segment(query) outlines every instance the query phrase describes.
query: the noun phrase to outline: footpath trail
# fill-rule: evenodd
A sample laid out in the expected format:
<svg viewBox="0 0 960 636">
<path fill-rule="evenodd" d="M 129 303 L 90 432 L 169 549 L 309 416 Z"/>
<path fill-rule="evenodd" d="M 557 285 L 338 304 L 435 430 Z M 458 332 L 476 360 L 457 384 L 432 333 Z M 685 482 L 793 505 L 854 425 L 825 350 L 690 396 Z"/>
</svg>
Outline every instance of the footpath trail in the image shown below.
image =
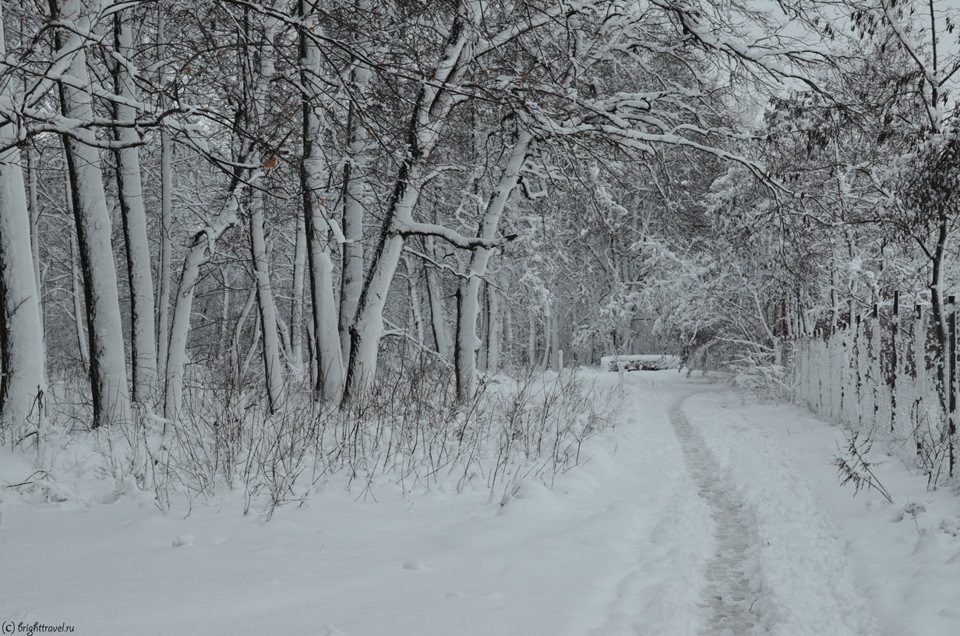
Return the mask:
<svg viewBox="0 0 960 636">
<path fill-rule="evenodd" d="M 757 554 L 759 547 L 755 516 L 728 481 L 721 478 L 717 464 L 703 440 L 682 411 L 682 401 L 678 401 L 671 409 L 670 419 L 682 447 L 686 466 L 696 484 L 698 494 L 709 507 L 716 543 L 715 551 L 707 564 L 703 603 L 710 610 L 705 622 L 709 632 L 723 635 L 750 634 L 756 625 L 763 625 L 763 617 L 758 615 L 757 603 L 762 590 L 756 589 L 751 578 L 757 571 Z"/>
<path fill-rule="evenodd" d="M 662 631 L 636 630 L 632 633 L 654 633 L 741 636 L 776 634 L 784 636 L 873 636 L 887 633 L 876 620 L 849 558 L 850 539 L 821 505 L 807 477 L 796 467 L 790 449 L 761 429 L 783 427 L 787 420 L 752 420 L 738 411 L 745 398 L 702 380 L 674 373 L 628 374 L 623 378 L 627 394 L 623 408 L 634 428 L 618 431 L 629 440 L 635 435 L 639 446 L 656 446 L 659 457 L 670 457 L 669 463 L 638 462 L 637 470 L 659 472 L 677 502 L 659 512 L 661 528 L 670 538 L 652 536 L 651 546 L 683 540 L 689 549 L 674 547 L 667 551 L 690 558 L 690 563 L 675 562 L 674 579 L 685 577 L 694 599 L 686 608 L 673 608 L 689 616 L 682 626 L 648 613 L 650 604 L 642 605 L 634 625 L 656 626 Z M 829 455 L 816 458 L 816 472 L 833 474 Z M 670 532 L 683 527 L 699 529 L 693 532 Z M 656 573 L 646 562 L 643 569 L 651 575 Z M 787 406 L 780 418 L 794 412 Z"/>
</svg>

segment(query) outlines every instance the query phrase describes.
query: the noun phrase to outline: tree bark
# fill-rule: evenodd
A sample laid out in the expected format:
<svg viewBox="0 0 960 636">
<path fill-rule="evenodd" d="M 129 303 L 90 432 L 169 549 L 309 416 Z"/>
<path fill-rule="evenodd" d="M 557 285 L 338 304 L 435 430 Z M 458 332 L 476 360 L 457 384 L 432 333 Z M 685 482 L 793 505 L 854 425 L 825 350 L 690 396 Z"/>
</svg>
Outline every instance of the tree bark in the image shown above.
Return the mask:
<svg viewBox="0 0 960 636">
<path fill-rule="evenodd" d="M 90 376 L 93 407 L 93 428 L 110 425 L 114 422 L 128 420 L 130 416 L 129 392 L 123 339 L 117 336 L 123 332 L 111 236 L 111 218 L 107 205 L 98 150 L 70 134 L 64 134 L 63 138 L 77 230 L 81 267 L 83 272 L 90 355 Z M 91 123 L 94 119 L 85 51 L 74 44 L 71 36 L 69 44 L 59 47 L 60 54 L 73 56 L 66 75 L 72 79 L 71 85 L 60 82 L 61 114 L 74 121 Z M 90 23 L 79 0 L 67 0 L 60 13 L 61 20 L 74 26 L 77 32 L 89 31 Z M 85 9 L 96 15 L 101 7 L 97 1 Z"/>
<path fill-rule="evenodd" d="M 449 113 L 463 97 L 448 89 L 460 81 L 473 58 L 472 44 L 475 22 L 481 17 L 476 13 L 468 17 L 459 13 L 454 19 L 440 63 L 422 83 L 413 111 L 407 134 L 408 151 L 400 166 L 381 229 L 381 235 L 362 291 L 354 324 L 351 333 L 351 351 L 343 399 L 345 403 L 366 391 L 373 383 L 378 363 L 380 339 L 383 333 L 383 315 L 389 290 L 401 259 L 405 239 L 401 232 L 404 226 L 413 222 L 413 212 L 419 200 L 430 155 L 437 143 Z"/>
<path fill-rule="evenodd" d="M 270 412 L 277 412 L 284 398 L 285 386 L 282 362 L 277 310 L 271 282 L 268 250 L 264 226 L 264 194 L 260 186 L 263 172 L 259 171 L 250 179 L 250 220 L 249 225 L 253 270 L 257 291 L 258 308 L 262 330 L 264 374 Z M 253 90 L 252 102 L 249 106 L 254 110 L 249 122 L 258 127 L 262 125 L 266 115 L 269 86 L 275 72 L 272 54 L 269 50 L 277 23 L 274 18 L 266 18 L 264 26 L 265 35 L 260 47 L 260 57 L 259 76 L 247 79 Z M 248 32 L 248 38 L 252 38 L 254 34 Z"/>
<path fill-rule="evenodd" d="M 158 283 L 159 298 L 156 299 L 157 351 L 158 366 L 167 364 L 170 333 L 169 316 L 171 289 L 172 256 L 173 190 L 173 144 L 171 132 L 163 125 L 160 130 L 160 182 L 161 187 L 160 216 L 160 251 Z M 158 20 L 158 42 L 165 43 L 165 20 L 162 10 Z M 161 70 L 159 79 L 162 86 L 166 81 L 167 74 Z"/>
<path fill-rule="evenodd" d="M 227 199 L 220 214 L 202 230 L 195 234 L 185 259 L 175 302 L 165 371 L 164 418 L 177 422 L 181 413 L 183 393 L 183 377 L 187 360 L 186 347 L 191 324 L 191 318 L 195 287 L 199 278 L 200 268 L 209 260 L 214 243 L 226 231 L 237 224 L 238 220 L 239 201 L 238 196 L 239 180 L 235 180 L 228 191 Z"/>
<path fill-rule="evenodd" d="M 83 301 L 83 282 L 79 259 L 79 251 L 76 238 L 71 232 L 70 241 L 71 276 L 74 320 L 81 369 L 84 376 L 89 380 L 89 338 L 86 331 L 86 313 Z M 69 207 L 72 215 L 72 203 Z"/>
<path fill-rule="evenodd" d="M 486 310 L 487 314 L 486 325 L 486 332 L 484 340 L 484 345 L 486 353 L 484 370 L 488 373 L 495 373 L 500 369 L 501 347 L 501 340 L 503 329 L 503 318 L 500 306 L 500 291 L 492 285 L 486 285 Z"/>
<path fill-rule="evenodd" d="M 254 185 L 251 193 L 249 226 L 253 269 L 257 292 L 257 302 L 263 337 L 263 356 L 265 379 L 270 411 L 272 413 L 278 410 L 282 402 L 285 390 L 279 337 L 277 312 L 270 279 L 266 239 L 264 230 L 263 193 Z"/>
<path fill-rule="evenodd" d="M 303 344 L 305 339 L 303 317 L 303 297 L 306 263 L 307 259 L 306 232 L 304 224 L 298 222 L 295 247 L 290 312 L 290 366 L 295 378 L 302 379 L 304 362 L 303 353 Z"/>
<path fill-rule="evenodd" d="M 479 293 L 493 250 L 485 247 L 477 247 L 472 251 L 465 278 L 461 283 L 458 293 L 458 316 L 455 358 L 456 362 L 456 391 L 459 399 L 469 399 L 476 388 L 477 356 L 481 341 L 477 333 L 477 323 L 480 313 Z M 532 137 L 527 131 L 521 131 L 494 193 L 487 205 L 480 223 L 478 237 L 490 240 L 496 238 L 500 221 L 510 197 L 517 185 L 532 142 Z"/>
<path fill-rule="evenodd" d="M 430 309 L 431 329 L 437 351 L 443 359 L 449 360 L 452 348 L 452 344 L 441 287 L 436 269 L 430 264 L 425 264 L 424 269 L 425 288 Z M 424 247 L 427 254 L 432 258 L 436 259 L 436 254 L 433 237 L 424 237 Z"/>
<path fill-rule="evenodd" d="M 21 428 L 31 415 L 40 416 L 44 383 L 44 356 L 39 297 L 31 246 L 30 218 L 19 150 L 16 146 L 18 131 L 13 123 L 8 122 L 0 126 L 0 147 L 9 148 L 0 155 L 0 298 L 2 302 L 0 309 L 0 366 L 2 373 L 0 384 L 0 428 L 9 430 L 14 427 Z M 4 101 L 14 101 L 13 82 L 7 81 L 0 93 Z M 3 35 L 3 16 L 0 8 L 0 55 L 7 55 Z"/>
<path fill-rule="evenodd" d="M 370 70 L 363 61 L 354 58 L 351 69 L 350 81 L 353 97 L 349 105 L 347 120 L 347 154 L 343 170 L 343 205 L 342 228 L 344 238 L 341 277 L 339 320 L 339 333 L 344 366 L 349 362 L 351 342 L 350 329 L 353 324 L 362 291 L 364 255 L 363 246 L 363 220 L 366 171 L 369 163 L 366 125 L 361 115 L 361 100 L 366 98 L 370 77 Z M 368 15 L 371 7 L 370 0 L 356 0 L 356 16 Z"/>
<path fill-rule="evenodd" d="M 141 138 L 135 128 L 126 124 L 135 120 L 136 110 L 120 101 L 116 105 L 116 120 L 122 124 L 115 128 L 116 140 L 127 146 L 115 151 L 118 192 L 126 250 L 127 276 L 130 294 L 132 325 L 131 347 L 133 400 L 145 403 L 155 392 L 157 376 L 157 361 L 154 288 L 152 278 L 146 215 L 143 192 L 139 154 L 137 146 Z M 128 60 L 132 58 L 133 34 L 128 22 L 119 11 L 114 17 L 115 49 L 121 57 Z M 116 94 L 133 102 L 136 98 L 136 89 L 129 67 L 115 62 L 114 77 Z"/>
<path fill-rule="evenodd" d="M 161 147 L 161 209 L 159 283 L 159 298 L 157 304 L 157 327 L 158 359 L 159 365 L 165 365 L 167 360 L 170 335 L 169 312 L 172 283 L 171 279 L 172 265 L 172 230 L 173 216 L 172 201 L 173 179 L 173 147 L 170 132 L 162 128 L 160 133 Z"/>
<path fill-rule="evenodd" d="M 343 384 L 343 356 L 338 331 L 337 307 L 334 292 L 334 270 L 330 246 L 331 221 L 325 214 L 326 200 L 320 195 L 324 188 L 323 148 L 324 142 L 322 121 L 319 114 L 318 98 L 314 87 L 320 75 L 321 52 L 313 39 L 301 32 L 300 42 L 303 126 L 302 145 L 301 181 L 304 220 L 308 246 L 307 250 L 310 292 L 312 302 L 314 358 L 316 370 L 315 398 L 325 401 L 338 401 L 341 395 Z M 301 17 L 314 23 L 313 29 L 320 29 L 316 14 L 316 3 L 309 0 L 300 0 Z"/>
</svg>

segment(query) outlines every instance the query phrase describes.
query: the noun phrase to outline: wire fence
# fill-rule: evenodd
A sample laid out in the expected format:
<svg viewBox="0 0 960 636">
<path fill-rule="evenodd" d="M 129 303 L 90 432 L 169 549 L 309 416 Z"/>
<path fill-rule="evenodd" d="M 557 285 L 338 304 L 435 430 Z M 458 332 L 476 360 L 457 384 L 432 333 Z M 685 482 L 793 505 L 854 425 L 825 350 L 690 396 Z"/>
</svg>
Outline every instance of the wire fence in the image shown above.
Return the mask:
<svg viewBox="0 0 960 636">
<path fill-rule="evenodd" d="M 841 424 L 867 443 L 879 443 L 891 453 L 926 472 L 934 484 L 942 477 L 954 474 L 957 403 L 956 356 L 956 302 L 951 296 L 944 310 L 944 329 L 939 328 L 930 307 L 918 304 L 909 312 L 901 312 L 896 295 L 891 306 L 873 305 L 873 311 L 862 317 L 851 310 L 837 317 L 837 324 L 785 342 L 783 356 L 794 401 L 807 406 L 823 418 Z"/>
</svg>

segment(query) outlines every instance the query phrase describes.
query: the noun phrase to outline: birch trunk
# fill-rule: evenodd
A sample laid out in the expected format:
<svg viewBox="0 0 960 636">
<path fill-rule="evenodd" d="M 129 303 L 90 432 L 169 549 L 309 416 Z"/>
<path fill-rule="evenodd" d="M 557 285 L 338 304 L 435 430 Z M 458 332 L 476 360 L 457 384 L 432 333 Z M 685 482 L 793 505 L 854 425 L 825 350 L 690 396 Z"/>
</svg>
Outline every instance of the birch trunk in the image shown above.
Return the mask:
<svg viewBox="0 0 960 636">
<path fill-rule="evenodd" d="M 486 326 L 485 349 L 486 353 L 485 360 L 486 365 L 484 370 L 488 373 L 495 373 L 500 369 L 501 346 L 501 337 L 503 330 L 503 318 L 500 306 L 500 290 L 489 284 L 486 289 L 486 311 L 487 315 Z"/>
<path fill-rule="evenodd" d="M 82 274 L 79 262 L 79 251 L 75 237 L 72 233 L 70 237 L 71 259 L 71 275 L 73 304 L 76 334 L 78 345 L 78 351 L 83 374 L 89 377 L 89 339 L 85 328 L 86 320 L 86 313 L 83 302 L 83 285 Z M 72 213 L 72 205 L 69 206 Z"/>
<path fill-rule="evenodd" d="M 221 303 L 220 326 L 220 332 L 217 340 L 218 344 L 218 360 L 223 361 L 223 352 L 229 351 L 229 320 L 232 303 L 232 285 L 229 284 L 226 274 L 224 276 Z"/>
<path fill-rule="evenodd" d="M 269 258 L 264 225 L 264 194 L 259 185 L 262 173 L 258 172 L 251 180 L 250 220 L 249 224 L 253 270 L 257 291 L 258 306 L 263 338 L 263 357 L 266 389 L 271 413 L 278 410 L 284 398 L 285 391 L 278 323 L 277 310 L 270 277 Z M 272 18 L 265 18 L 265 40 L 260 51 L 260 72 L 256 78 L 249 78 L 253 88 L 253 115 L 250 119 L 258 126 L 262 124 L 266 115 L 268 90 L 275 71 L 271 52 L 272 40 L 277 22 Z"/>
<path fill-rule="evenodd" d="M 155 323 L 155 302 L 139 154 L 136 145 L 141 139 L 134 127 L 121 125 L 116 128 L 116 139 L 127 147 L 116 150 L 118 192 L 125 241 L 128 281 L 130 293 L 132 328 L 131 346 L 133 399 L 143 403 L 152 397 L 156 388 L 157 370 Z M 133 38 L 132 29 L 119 11 L 114 17 L 115 47 L 121 57 L 128 60 L 132 57 Z M 136 87 L 128 66 L 117 63 L 114 72 L 115 88 L 118 95 L 131 101 L 136 100 Z M 116 119 L 123 123 L 135 121 L 136 113 L 134 108 L 119 102 L 116 105 Z"/>
<path fill-rule="evenodd" d="M 263 192 L 254 183 L 250 204 L 250 234 L 253 269 L 257 292 L 257 301 L 263 336 L 263 357 L 267 394 L 271 413 L 276 412 L 281 405 L 284 395 L 284 381 L 280 348 L 277 312 L 270 279 L 267 247 L 264 229 Z"/>
<path fill-rule="evenodd" d="M 43 290 L 43 275 L 40 263 L 40 232 L 39 227 L 41 212 L 38 195 L 38 170 L 35 162 L 33 148 L 28 145 L 24 150 L 28 170 L 27 183 L 28 208 L 30 216 L 31 248 L 33 259 L 34 274 L 37 288 L 37 296 L 40 325 L 44 378 L 44 386 L 46 386 L 46 365 L 47 345 L 45 324 L 46 320 Z M 0 16 L 0 24 L 2 24 L 2 16 Z M 0 373 L 2 373 L 2 365 L 0 365 Z"/>
<path fill-rule="evenodd" d="M 216 240 L 230 228 L 237 224 L 239 205 L 238 193 L 239 181 L 235 180 L 229 190 L 227 200 L 221 213 L 203 229 L 195 234 L 184 263 L 178 290 L 176 295 L 165 370 L 164 418 L 177 422 L 181 413 L 183 393 L 183 377 L 187 360 L 186 347 L 191 324 L 192 307 L 196 283 L 199 279 L 200 269 L 209 259 Z"/>
<path fill-rule="evenodd" d="M 157 357 L 159 365 L 166 365 L 168 357 L 169 333 L 169 311 L 171 291 L 172 251 L 172 238 L 171 234 L 173 218 L 173 145 L 170 132 L 164 125 L 160 130 L 160 182 L 161 188 L 160 199 L 160 255 L 158 273 L 158 284 L 159 298 L 157 298 Z M 162 43 L 167 41 L 165 37 L 165 18 L 162 10 L 158 19 L 158 41 Z M 161 70 L 159 79 L 161 85 L 166 84 L 167 74 Z"/>
<path fill-rule="evenodd" d="M 486 336 L 489 330 L 488 319 L 489 319 L 488 306 L 488 297 L 490 285 L 484 281 L 478 293 L 478 316 L 477 321 L 478 343 L 476 351 L 476 371 L 485 373 L 487 364 L 486 355 L 487 357 Z M 458 321 L 460 315 L 458 310 Z"/>
<path fill-rule="evenodd" d="M 18 132 L 14 124 L 8 122 L 0 126 L 0 147 L 9 148 L 0 154 L 0 296 L 2 303 L 0 310 L 0 367 L 3 371 L 0 387 L 0 428 L 9 430 L 15 426 L 19 430 L 31 415 L 41 416 L 36 407 L 42 407 L 41 397 L 44 390 L 44 357 L 38 289 L 31 246 L 30 220 L 24 180 L 17 146 Z M 13 82 L 6 82 L 0 94 L 4 101 L 14 101 Z M 3 32 L 2 8 L 0 11 L 0 56 L 6 54 Z"/>
<path fill-rule="evenodd" d="M 416 275 L 415 267 L 411 264 L 411 259 L 404 257 L 403 259 L 408 285 L 409 299 L 411 310 L 411 315 L 418 345 L 421 350 L 424 348 L 425 333 L 418 279 Z"/>
<path fill-rule="evenodd" d="M 344 394 L 344 403 L 367 390 L 374 380 L 378 362 L 380 340 L 384 330 L 383 315 L 388 293 L 399 264 L 404 243 L 402 228 L 413 221 L 413 212 L 419 200 L 430 155 L 436 145 L 449 113 L 461 98 L 447 88 L 459 82 L 473 58 L 472 43 L 475 23 L 480 17 L 479 9 L 474 3 L 469 20 L 462 15 L 457 15 L 450 30 L 441 62 L 428 79 L 423 80 L 408 130 L 408 151 L 400 167 L 382 226 L 380 240 L 362 291 L 354 324 L 351 333 L 351 350 Z"/>
<path fill-rule="evenodd" d="M 452 343 L 448 325 L 442 292 L 436 269 L 429 265 L 424 265 L 425 284 L 431 315 L 431 327 L 434 338 L 436 349 L 442 358 L 449 359 L 452 348 Z M 424 237 L 424 244 L 427 254 L 435 259 L 435 253 L 433 237 Z"/>
<path fill-rule="evenodd" d="M 477 247 L 472 252 L 464 281 L 460 285 L 458 296 L 458 318 L 455 357 L 457 395 L 459 399 L 466 399 L 472 396 L 476 387 L 477 365 L 477 354 L 481 341 L 477 333 L 477 323 L 480 313 L 480 290 L 493 250 L 485 247 Z M 526 131 L 520 133 L 494 194 L 487 205 L 477 235 L 484 239 L 494 239 L 497 234 L 501 217 L 511 196 L 517 185 L 532 142 L 532 136 Z"/>
<path fill-rule="evenodd" d="M 537 331 L 537 322 L 536 317 L 531 310 L 528 314 L 528 330 L 527 353 L 527 364 L 530 369 L 534 369 L 536 366 L 536 353 Z"/>
<path fill-rule="evenodd" d="M 290 364 L 292 372 L 297 379 L 302 379 L 304 362 L 303 353 L 304 330 L 303 325 L 303 295 L 306 263 L 307 257 L 305 224 L 298 223 L 295 247 L 292 289 L 290 311 Z"/>
<path fill-rule="evenodd" d="M 309 282 L 313 316 L 313 338 L 316 381 L 314 388 L 315 398 L 326 401 L 337 401 L 341 395 L 343 384 L 343 356 L 338 331 L 337 307 L 334 292 L 334 269 L 329 242 L 331 223 L 324 213 L 325 201 L 320 195 L 325 186 L 323 162 L 324 126 L 318 111 L 317 96 L 313 89 L 321 73 L 321 52 L 313 39 L 302 33 L 300 43 L 303 122 L 301 180 L 309 273 Z M 307 0 L 300 0 L 300 15 L 313 23 L 313 28 L 319 30 L 318 18 L 315 14 L 317 3 Z"/>
<path fill-rule="evenodd" d="M 68 170 L 71 175 L 71 192 L 77 229 L 81 266 L 83 272 L 90 355 L 90 376 L 93 407 L 93 429 L 130 418 L 129 392 L 123 339 L 117 336 L 123 332 L 111 236 L 111 218 L 107 205 L 98 150 L 69 134 L 63 134 Z M 66 74 L 75 85 L 60 84 L 61 107 L 64 116 L 78 122 L 90 122 L 94 120 L 91 94 L 87 88 L 90 84 L 85 52 L 81 47 L 73 50 L 72 45 L 60 48 L 62 55 L 72 54 L 72 60 Z M 62 7 L 61 21 L 71 24 L 76 33 L 89 33 L 91 25 L 79 0 L 70 0 Z M 92 14 L 99 13 L 100 3 L 95 2 L 86 9 Z"/>
<path fill-rule="evenodd" d="M 158 363 L 165 366 L 168 357 L 168 348 L 170 335 L 169 312 L 171 291 L 172 245 L 171 229 L 172 231 L 173 148 L 170 133 L 165 129 L 161 129 L 160 135 L 161 145 L 161 159 L 160 163 L 161 181 L 161 211 L 159 281 L 159 297 L 157 303 L 157 325 Z"/>
<path fill-rule="evenodd" d="M 354 97 L 350 102 L 347 123 L 347 155 L 343 171 L 343 207 L 342 228 L 344 237 L 339 316 L 339 333 L 344 364 L 349 363 L 351 340 L 350 329 L 354 321 L 363 285 L 363 265 L 364 261 L 363 244 L 364 181 L 369 161 L 367 146 L 367 130 L 361 116 L 361 102 L 366 98 L 370 77 L 370 70 L 361 60 L 355 59 L 351 68 L 350 83 Z M 356 0 L 356 15 L 369 15 L 371 8 L 371 0 Z"/>
<path fill-rule="evenodd" d="M 254 287 L 249 293 L 234 327 L 230 353 L 230 367 L 234 374 L 234 387 L 240 387 L 242 379 L 242 371 L 241 367 L 242 361 L 240 347 L 243 330 L 247 319 L 251 312 L 256 301 L 256 288 Z"/>
<path fill-rule="evenodd" d="M 45 319 L 43 304 L 42 279 L 40 263 L 39 224 L 41 212 L 38 199 L 38 171 L 36 166 L 33 151 L 30 146 L 26 146 L 24 152 L 27 168 L 27 183 L 28 209 L 30 216 L 30 230 L 34 275 L 37 287 L 37 296 L 40 309 L 41 327 L 41 336 L 44 341 L 45 350 L 45 334 L 43 330 L 43 323 Z M 0 16 L 0 24 L 2 24 L 2 16 Z"/>
<path fill-rule="evenodd" d="M 549 303 L 545 306 L 544 327 L 544 332 L 543 336 L 544 346 L 540 360 L 536 368 L 541 372 L 546 371 L 549 367 L 552 349 L 552 334 L 554 317 Z"/>
</svg>

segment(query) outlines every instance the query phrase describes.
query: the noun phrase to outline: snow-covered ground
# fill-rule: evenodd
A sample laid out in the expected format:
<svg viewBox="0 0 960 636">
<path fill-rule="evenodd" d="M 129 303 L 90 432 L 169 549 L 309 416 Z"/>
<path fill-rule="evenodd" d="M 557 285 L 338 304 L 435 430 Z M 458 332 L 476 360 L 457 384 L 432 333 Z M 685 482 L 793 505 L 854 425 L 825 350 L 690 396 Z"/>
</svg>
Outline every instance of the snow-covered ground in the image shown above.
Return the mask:
<svg viewBox="0 0 960 636">
<path fill-rule="evenodd" d="M 145 494 L 112 495 L 112 484 L 80 481 L 61 503 L 40 502 L 0 487 L 0 619 L 5 634 L 35 623 L 73 626 L 77 635 L 323 634 L 420 636 L 780 634 L 784 635 L 956 635 L 960 627 L 960 497 L 948 491 L 927 492 L 926 482 L 889 457 L 874 457 L 876 474 L 893 498 L 892 505 L 876 492 L 839 487 L 832 459 L 844 442 L 841 432 L 792 406 L 766 404 L 699 379 L 667 371 L 624 375 L 627 391 L 616 427 L 584 445 L 585 462 L 557 478 L 552 489 L 525 480 L 493 493 L 477 488 L 458 495 L 439 487 L 412 497 L 384 482 L 363 493 L 330 482 L 304 505 L 280 508 L 269 521 L 242 515 L 242 501 L 228 496 L 161 515 Z M 5 448 L 0 456 L 0 486 L 24 481 L 33 470 L 28 461 Z M 619 374 L 608 373 L 599 382 L 617 383 Z"/>
</svg>

